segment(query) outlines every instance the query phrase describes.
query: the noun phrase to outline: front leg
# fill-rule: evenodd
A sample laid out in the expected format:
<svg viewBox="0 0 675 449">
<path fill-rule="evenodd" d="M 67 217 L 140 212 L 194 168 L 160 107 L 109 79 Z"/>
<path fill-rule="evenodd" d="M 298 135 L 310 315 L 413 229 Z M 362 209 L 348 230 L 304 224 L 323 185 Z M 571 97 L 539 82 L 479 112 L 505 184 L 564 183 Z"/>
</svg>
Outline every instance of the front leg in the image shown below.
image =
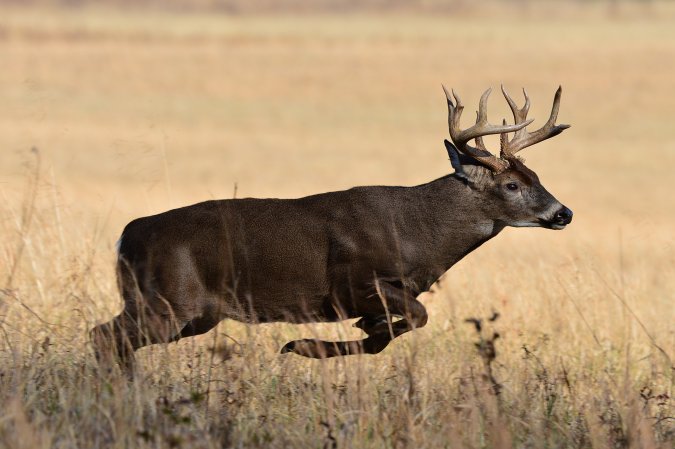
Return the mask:
<svg viewBox="0 0 675 449">
<path fill-rule="evenodd" d="M 374 293 L 361 300 L 363 311 L 363 317 L 354 324 L 369 336 L 363 340 L 332 342 L 315 339 L 296 340 L 288 343 L 282 348 L 281 353 L 292 352 L 309 358 L 326 358 L 344 355 L 357 354 L 373 354 L 381 352 L 393 339 L 414 329 L 422 327 L 427 323 L 428 317 L 425 307 L 415 298 L 409 290 L 394 285 L 385 281 L 377 280 L 373 288 Z M 403 317 L 394 323 L 392 317 Z"/>
<path fill-rule="evenodd" d="M 415 298 L 416 294 L 409 289 L 400 287 L 389 282 L 377 280 L 375 284 L 376 295 L 381 300 L 383 314 L 379 315 L 367 314 L 353 325 L 360 328 L 370 336 L 388 333 L 392 339 L 412 330 L 425 326 L 428 320 L 428 315 L 424 305 Z M 393 321 L 393 317 L 402 317 L 397 321 Z"/>
</svg>

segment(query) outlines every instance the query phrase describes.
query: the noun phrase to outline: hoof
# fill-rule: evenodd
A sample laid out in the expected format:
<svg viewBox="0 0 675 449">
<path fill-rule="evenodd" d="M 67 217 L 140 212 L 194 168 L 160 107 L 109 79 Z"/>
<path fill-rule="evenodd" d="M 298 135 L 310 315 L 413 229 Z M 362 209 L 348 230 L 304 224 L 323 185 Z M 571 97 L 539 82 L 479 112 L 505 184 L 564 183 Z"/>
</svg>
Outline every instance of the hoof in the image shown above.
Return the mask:
<svg viewBox="0 0 675 449">
<path fill-rule="evenodd" d="M 365 316 L 353 324 L 353 326 L 362 330 L 368 335 L 372 335 L 380 333 L 388 333 L 389 329 L 389 324 L 385 315 L 375 317 L 369 316 Z"/>
<path fill-rule="evenodd" d="M 294 352 L 295 348 L 295 341 L 291 341 L 291 342 L 286 343 L 281 349 L 279 353 L 282 354 Z"/>
<path fill-rule="evenodd" d="M 332 342 L 326 342 L 315 339 L 302 339 L 289 342 L 282 347 L 280 351 L 281 354 L 288 353 L 293 353 L 300 356 L 311 358 L 322 358 L 331 357 L 340 354 L 335 354 L 331 352 L 331 348 Z"/>
</svg>

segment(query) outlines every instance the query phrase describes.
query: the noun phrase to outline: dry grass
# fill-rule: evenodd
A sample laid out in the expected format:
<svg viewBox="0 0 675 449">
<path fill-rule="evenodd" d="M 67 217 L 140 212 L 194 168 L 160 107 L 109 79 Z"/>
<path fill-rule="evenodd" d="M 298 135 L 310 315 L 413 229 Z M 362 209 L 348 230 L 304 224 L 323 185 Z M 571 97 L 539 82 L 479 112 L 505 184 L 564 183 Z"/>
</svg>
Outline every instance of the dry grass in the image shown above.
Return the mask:
<svg viewBox="0 0 675 449">
<path fill-rule="evenodd" d="M 0 19 L 0 227 L 3 237 L 0 251 L 0 447 L 388 447 L 671 448 L 675 443 L 674 367 L 675 341 L 673 225 L 675 206 L 669 167 L 675 165 L 675 141 L 671 125 L 675 103 L 675 30 L 671 5 L 656 5 L 648 14 L 609 20 L 602 13 L 509 17 L 411 17 L 395 16 L 247 17 L 8 10 Z M 120 307 L 113 274 L 114 244 L 123 225 L 134 217 L 209 198 L 240 196 L 290 197 L 362 184 L 416 184 L 449 172 L 441 141 L 447 134 L 441 82 L 459 89 L 466 104 L 473 104 L 486 86 L 527 86 L 534 103 L 531 115 L 543 119 L 558 83 L 564 86 L 561 120 L 574 128 L 525 154 L 548 188 L 575 211 L 575 221 L 566 231 L 508 230 L 455 267 L 424 301 L 430 312 L 430 325 L 399 339 L 380 355 L 321 362 L 275 354 L 288 339 L 319 334 L 323 337 L 359 334 L 348 326 L 243 325 L 228 321 L 208 335 L 141 351 L 142 378 L 136 384 L 97 375 L 85 335 L 93 323 L 109 319 Z M 494 308 L 502 313 L 482 337 L 500 332 L 492 372 L 502 391 L 495 397 L 473 329 L 464 318 L 489 316 Z M 490 109 L 496 118 L 507 113 L 496 94 Z"/>
</svg>

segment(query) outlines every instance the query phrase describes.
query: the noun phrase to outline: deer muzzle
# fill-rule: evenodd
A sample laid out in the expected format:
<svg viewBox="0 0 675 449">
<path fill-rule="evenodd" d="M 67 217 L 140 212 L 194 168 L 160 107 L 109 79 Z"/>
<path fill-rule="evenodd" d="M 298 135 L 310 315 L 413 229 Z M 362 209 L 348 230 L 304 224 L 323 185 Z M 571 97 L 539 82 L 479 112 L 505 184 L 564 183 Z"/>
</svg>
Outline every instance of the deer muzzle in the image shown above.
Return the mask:
<svg viewBox="0 0 675 449">
<path fill-rule="evenodd" d="M 563 205 L 560 210 L 556 212 L 551 223 L 552 227 L 555 229 L 562 229 L 572 221 L 573 213 L 570 209 Z"/>
</svg>

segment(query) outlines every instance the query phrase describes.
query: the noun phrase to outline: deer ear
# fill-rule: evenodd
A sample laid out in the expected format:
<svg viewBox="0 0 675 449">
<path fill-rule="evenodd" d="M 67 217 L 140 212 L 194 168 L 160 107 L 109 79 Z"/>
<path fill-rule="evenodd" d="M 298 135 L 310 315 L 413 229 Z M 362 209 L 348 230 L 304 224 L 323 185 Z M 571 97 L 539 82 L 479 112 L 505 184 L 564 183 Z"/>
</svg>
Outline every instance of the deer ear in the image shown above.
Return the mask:
<svg viewBox="0 0 675 449">
<path fill-rule="evenodd" d="M 445 138 L 444 143 L 452 166 L 455 171 L 455 175 L 463 179 L 468 180 L 468 176 L 466 174 L 460 161 L 460 156 L 458 151 L 456 147 L 449 141 Z"/>
</svg>

